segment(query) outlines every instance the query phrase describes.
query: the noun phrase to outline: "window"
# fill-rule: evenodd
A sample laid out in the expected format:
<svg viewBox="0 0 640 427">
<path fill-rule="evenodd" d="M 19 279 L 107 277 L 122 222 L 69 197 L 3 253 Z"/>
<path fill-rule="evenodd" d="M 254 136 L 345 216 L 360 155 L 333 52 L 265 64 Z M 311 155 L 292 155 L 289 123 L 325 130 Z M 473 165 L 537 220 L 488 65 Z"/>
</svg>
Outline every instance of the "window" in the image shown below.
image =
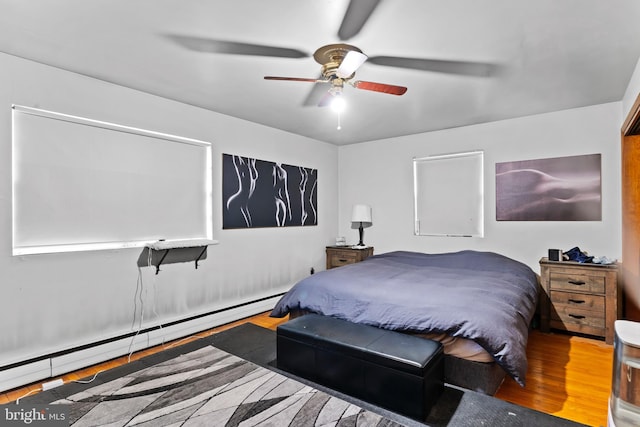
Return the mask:
<svg viewBox="0 0 640 427">
<path fill-rule="evenodd" d="M 211 148 L 210 143 L 25 107 L 13 106 L 12 178 L 13 182 L 13 255 L 135 247 L 160 239 L 212 239 Z"/>
<path fill-rule="evenodd" d="M 437 155 L 413 159 L 414 178 L 414 209 L 415 235 L 455 236 L 470 237 L 483 237 L 484 229 L 484 192 L 483 151 L 477 151 L 471 152 Z"/>
</svg>

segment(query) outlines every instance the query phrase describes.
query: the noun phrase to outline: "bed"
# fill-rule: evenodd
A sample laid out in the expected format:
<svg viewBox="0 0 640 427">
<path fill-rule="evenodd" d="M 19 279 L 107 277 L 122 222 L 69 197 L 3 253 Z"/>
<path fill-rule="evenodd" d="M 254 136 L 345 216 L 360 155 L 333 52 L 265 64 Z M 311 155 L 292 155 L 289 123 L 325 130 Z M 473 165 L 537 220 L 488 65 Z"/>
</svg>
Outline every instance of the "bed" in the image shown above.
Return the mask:
<svg viewBox="0 0 640 427">
<path fill-rule="evenodd" d="M 361 262 L 317 273 L 300 281 L 280 299 L 271 313 L 272 317 L 296 316 L 311 313 L 334 317 L 357 323 L 362 323 L 382 328 L 420 335 L 443 342 L 445 353 L 445 379 L 448 383 L 493 395 L 505 376 L 509 375 L 523 387 L 527 368 L 526 349 L 529 327 L 537 306 L 539 287 L 538 277 L 529 267 L 522 263 L 497 253 L 466 250 L 458 252 L 434 254 L 398 251 L 372 256 Z"/>
</svg>

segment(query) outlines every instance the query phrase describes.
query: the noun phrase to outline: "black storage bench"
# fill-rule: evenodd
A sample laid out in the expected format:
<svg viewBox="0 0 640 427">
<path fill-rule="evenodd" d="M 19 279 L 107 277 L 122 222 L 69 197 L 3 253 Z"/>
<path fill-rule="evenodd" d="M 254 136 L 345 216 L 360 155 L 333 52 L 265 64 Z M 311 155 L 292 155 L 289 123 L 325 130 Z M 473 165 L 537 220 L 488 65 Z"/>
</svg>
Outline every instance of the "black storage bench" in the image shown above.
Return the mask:
<svg viewBox="0 0 640 427">
<path fill-rule="evenodd" d="M 419 420 L 425 420 L 432 406 L 444 389 L 444 359 L 442 346 L 439 342 L 401 333 L 314 314 L 309 314 L 294 319 L 277 327 L 277 364 L 278 368 L 352 396 Z"/>
</svg>

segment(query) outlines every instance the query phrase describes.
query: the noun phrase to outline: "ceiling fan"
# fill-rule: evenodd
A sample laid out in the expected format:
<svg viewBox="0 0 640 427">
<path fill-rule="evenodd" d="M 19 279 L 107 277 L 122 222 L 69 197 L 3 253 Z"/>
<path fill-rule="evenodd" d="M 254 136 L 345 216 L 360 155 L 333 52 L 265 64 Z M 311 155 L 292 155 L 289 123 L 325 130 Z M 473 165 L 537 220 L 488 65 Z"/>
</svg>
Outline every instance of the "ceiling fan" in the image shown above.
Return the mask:
<svg viewBox="0 0 640 427">
<path fill-rule="evenodd" d="M 320 47 L 312 56 L 322 66 L 320 78 L 310 78 L 264 76 L 268 80 L 279 80 L 317 83 L 303 105 L 312 105 L 317 98 L 317 90 L 323 90 L 324 94 L 317 105 L 324 106 L 341 93 L 345 83 L 359 89 L 397 95 L 402 95 L 407 91 L 407 87 L 366 81 L 353 80 L 357 69 L 366 61 L 371 64 L 401 68 L 478 77 L 488 77 L 493 75 L 501 68 L 496 64 L 482 62 L 384 56 L 367 57 L 359 48 L 348 44 L 338 43 Z M 308 53 L 298 49 L 177 35 L 168 35 L 172 40 L 189 49 L 201 52 L 291 58 L 308 58 Z M 348 40 L 359 33 L 377 7 L 381 0 L 350 0 L 338 32 L 338 37 L 341 41 Z M 321 89 L 324 83 L 330 83 L 331 87 L 328 92 Z"/>
<path fill-rule="evenodd" d="M 308 82 L 317 83 L 330 83 L 331 87 L 317 105 L 322 107 L 328 105 L 342 95 L 342 91 L 346 82 L 355 88 L 360 89 L 396 95 L 402 95 L 407 91 L 406 87 L 366 81 L 354 80 L 356 70 L 369 58 L 357 47 L 347 44 L 330 44 L 320 48 L 313 54 L 315 61 L 322 65 L 321 74 L 321 78 L 308 78 L 265 76 L 264 79 L 271 80 Z"/>
</svg>

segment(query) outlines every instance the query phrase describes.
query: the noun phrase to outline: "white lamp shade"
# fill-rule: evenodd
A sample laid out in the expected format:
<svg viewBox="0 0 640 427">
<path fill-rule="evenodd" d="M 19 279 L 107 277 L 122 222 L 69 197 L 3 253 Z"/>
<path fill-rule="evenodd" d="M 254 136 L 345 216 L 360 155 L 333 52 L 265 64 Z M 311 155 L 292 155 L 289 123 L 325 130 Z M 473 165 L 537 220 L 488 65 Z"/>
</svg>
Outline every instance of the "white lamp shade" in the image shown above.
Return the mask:
<svg viewBox="0 0 640 427">
<path fill-rule="evenodd" d="M 353 206 L 352 217 L 352 228 L 358 228 L 361 223 L 364 228 L 372 226 L 372 210 L 371 206 L 363 204 L 358 204 Z"/>
</svg>

